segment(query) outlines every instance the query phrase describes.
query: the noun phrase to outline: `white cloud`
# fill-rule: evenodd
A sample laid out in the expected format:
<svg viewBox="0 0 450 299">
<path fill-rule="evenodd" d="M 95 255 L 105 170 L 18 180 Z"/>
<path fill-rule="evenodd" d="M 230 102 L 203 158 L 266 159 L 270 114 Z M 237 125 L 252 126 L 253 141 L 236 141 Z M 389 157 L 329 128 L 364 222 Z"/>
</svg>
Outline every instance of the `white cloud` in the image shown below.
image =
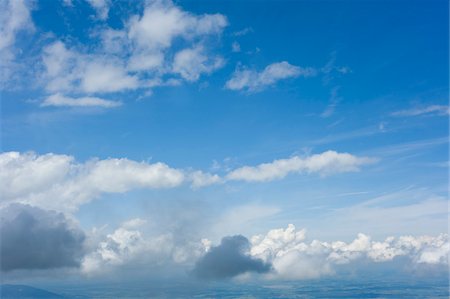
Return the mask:
<svg viewBox="0 0 450 299">
<path fill-rule="evenodd" d="M 177 82 L 177 86 L 181 81 L 193 82 L 199 80 L 201 75 L 209 74 L 223 66 L 224 60 L 221 56 L 212 54 L 208 45 L 213 44 L 207 42 L 209 37 L 219 36 L 227 25 L 227 18 L 220 14 L 211 14 L 195 15 L 183 10 L 169 1 L 151 1 L 146 4 L 142 15 L 132 15 L 124 24 L 123 28 L 114 29 L 106 27 L 93 32 L 93 37 L 98 37 L 100 42 L 98 47 L 70 46 L 60 41 L 56 41 L 46 46 L 42 53 L 44 71 L 41 81 L 49 93 L 62 93 L 72 96 L 76 94 L 85 94 L 90 97 L 94 94 L 123 92 L 127 90 L 146 89 L 147 94 L 151 93 L 151 89 L 157 86 L 175 85 L 168 82 Z M 106 18 L 111 1 L 99 0 L 89 0 L 90 4 L 99 12 L 101 18 Z"/>
<path fill-rule="evenodd" d="M 208 14 L 197 16 L 185 11 L 174 5 L 169 1 L 153 1 L 146 7 L 142 16 L 135 16 L 131 18 L 128 35 L 140 48 L 153 49 L 162 49 L 170 47 L 174 39 L 179 37 L 185 39 L 192 39 L 211 34 L 220 34 L 225 26 L 227 26 L 227 21 L 226 17 L 220 14 Z"/>
<path fill-rule="evenodd" d="M 231 90 L 245 90 L 253 92 L 259 91 L 268 86 L 270 86 L 281 80 L 289 78 L 295 78 L 300 76 L 307 77 L 315 76 L 318 72 L 314 69 L 309 67 L 305 68 L 292 65 L 285 61 L 274 63 L 266 66 L 264 70 L 260 72 L 250 69 L 236 69 L 230 80 L 227 81 L 225 87 Z"/>
<path fill-rule="evenodd" d="M 190 174 L 190 178 L 192 182 L 192 186 L 194 189 L 197 188 L 204 187 L 209 185 L 216 184 L 222 182 L 222 179 L 216 174 L 205 173 L 201 171 L 195 171 Z"/>
<path fill-rule="evenodd" d="M 202 47 L 196 47 L 191 49 L 184 49 L 176 53 L 174 58 L 173 67 L 173 72 L 180 74 L 181 77 L 188 81 L 197 81 L 202 73 L 208 74 L 217 69 L 223 66 L 224 62 L 221 57 L 209 57 L 203 53 Z"/>
<path fill-rule="evenodd" d="M 281 179 L 291 173 L 317 173 L 323 176 L 330 175 L 335 173 L 350 172 L 358 171 L 361 166 L 376 162 L 376 159 L 367 157 L 360 157 L 354 156 L 348 153 L 340 153 L 333 151 L 327 151 L 320 154 L 313 155 L 309 157 L 304 158 L 296 156 L 286 159 L 275 160 L 270 163 L 264 163 L 257 166 L 245 166 L 234 170 L 226 175 L 227 180 L 238 180 L 260 182 Z"/>
<path fill-rule="evenodd" d="M 15 45 L 18 34 L 22 32 L 29 32 L 34 31 L 34 25 L 31 16 L 31 1 L 23 0 L 5 0 L 0 2 L 0 58 L 0 82 L 6 82 L 13 74 L 18 66 L 15 64 L 16 52 Z"/>
<path fill-rule="evenodd" d="M 99 19 L 104 20 L 106 20 L 108 17 L 110 6 L 111 4 L 109 0 L 86 0 L 95 10 Z"/>
<path fill-rule="evenodd" d="M 241 51 L 241 48 L 239 43 L 235 41 L 232 44 L 232 52 L 235 52 L 236 53 Z"/>
<path fill-rule="evenodd" d="M 421 107 L 415 108 L 398 111 L 391 114 L 393 116 L 410 116 L 429 115 L 438 115 L 447 116 L 450 114 L 450 110 L 449 106 L 445 105 L 429 105 L 431 106 Z"/>
<path fill-rule="evenodd" d="M 442 264 L 448 264 L 448 255 L 450 251 L 449 239 L 447 234 L 441 234 L 435 237 L 429 236 L 414 236 L 389 237 L 382 241 L 374 241 L 368 236 L 361 233 L 352 241 L 348 243 L 342 241 L 324 242 L 316 240 L 307 243 L 305 230 L 298 230 L 291 224 L 285 229 L 277 229 L 271 230 L 265 235 L 258 235 L 251 238 L 251 255 L 273 264 L 275 272 L 266 277 L 272 279 L 302 279 L 315 278 L 334 273 L 336 266 L 351 263 L 355 263 L 363 259 L 377 263 L 391 261 L 397 257 L 405 256 L 415 263 Z"/>
<path fill-rule="evenodd" d="M 50 96 L 45 99 L 41 104 L 41 106 L 54 106 L 59 107 L 63 106 L 74 107 L 94 107 L 111 108 L 120 106 L 123 104 L 120 102 L 107 100 L 96 97 L 87 97 L 73 98 L 65 96 L 59 93 Z"/>
<path fill-rule="evenodd" d="M 105 236 L 101 237 L 99 243 L 95 244 L 92 251 L 84 257 L 81 267 L 81 271 L 87 275 L 93 275 L 105 273 L 123 265 L 127 266 L 134 263 L 140 267 L 159 266 L 166 266 L 169 264 L 189 264 L 205 252 L 211 243 L 204 239 L 195 242 L 191 241 L 187 241 L 183 244 L 177 244 L 174 236 L 170 231 L 156 236 L 149 236 L 140 228 L 146 221 L 138 218 L 127 221 L 117 228 L 111 233 Z"/>
<path fill-rule="evenodd" d="M 46 70 L 44 76 L 46 80 L 46 87 L 49 92 L 72 92 L 95 93 L 101 93 L 116 92 L 129 89 L 135 89 L 139 87 L 139 80 L 136 76 L 128 74 L 124 66 L 121 61 L 112 57 L 108 57 L 93 55 L 84 55 L 72 50 L 67 49 L 64 43 L 59 41 L 47 46 L 44 50 L 43 62 Z"/>
<path fill-rule="evenodd" d="M 0 167 L 1 173 L 0 192 L 2 196 L 2 204 L 13 202 L 27 203 L 36 206 L 63 211 L 75 211 L 79 205 L 86 203 L 104 193 L 121 193 L 138 188 L 169 188 L 178 186 L 184 182 L 185 176 L 182 171 L 171 168 L 163 163 L 154 163 L 138 162 L 127 159 L 108 159 L 102 160 L 92 159 L 84 163 L 77 163 L 73 157 L 65 155 L 48 154 L 44 155 L 37 155 L 33 153 L 26 153 L 9 152 L 0 154 Z"/>
</svg>

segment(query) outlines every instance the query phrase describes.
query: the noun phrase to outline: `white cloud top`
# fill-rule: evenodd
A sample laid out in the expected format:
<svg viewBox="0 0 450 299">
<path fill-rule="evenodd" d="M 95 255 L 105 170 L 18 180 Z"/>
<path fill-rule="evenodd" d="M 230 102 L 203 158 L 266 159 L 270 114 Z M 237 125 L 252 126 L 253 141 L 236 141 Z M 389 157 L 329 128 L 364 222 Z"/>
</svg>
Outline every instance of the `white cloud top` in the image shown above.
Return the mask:
<svg viewBox="0 0 450 299">
<path fill-rule="evenodd" d="M 258 235 L 251 238 L 251 255 L 272 263 L 275 271 L 267 275 L 269 279 L 307 279 L 333 274 L 337 265 L 342 265 L 367 259 L 373 262 L 387 262 L 402 256 L 408 257 L 412 262 L 420 264 L 448 264 L 448 256 L 450 252 L 450 246 L 448 234 L 441 234 L 435 237 L 427 236 L 412 237 L 414 236 L 388 237 L 383 242 L 372 241 L 370 237 L 361 233 L 352 241 L 348 243 L 342 241 L 324 242 L 316 240 L 306 243 L 306 233 L 304 229 L 296 230 L 294 225 L 290 224 L 286 229 L 277 229 L 271 230 L 265 235 Z"/>
</svg>

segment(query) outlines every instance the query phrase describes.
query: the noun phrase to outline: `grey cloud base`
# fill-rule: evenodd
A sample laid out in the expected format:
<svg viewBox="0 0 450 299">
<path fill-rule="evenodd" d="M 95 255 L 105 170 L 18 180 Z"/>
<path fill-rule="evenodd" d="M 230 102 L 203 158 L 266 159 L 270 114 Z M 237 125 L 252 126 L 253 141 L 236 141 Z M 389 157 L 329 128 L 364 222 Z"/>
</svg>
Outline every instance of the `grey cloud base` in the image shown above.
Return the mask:
<svg viewBox="0 0 450 299">
<path fill-rule="evenodd" d="M 1 256 L 1 271 L 8 271 L 22 269 L 26 270 L 39 269 L 47 269 L 67 267 L 76 267 L 80 265 L 80 261 L 84 254 L 83 244 L 85 239 L 84 232 L 75 227 L 67 220 L 63 214 L 38 208 L 20 204 L 13 204 L 0 210 L 1 222 L 0 234 L 1 240 L 0 248 Z"/>
<path fill-rule="evenodd" d="M 203 279 L 223 279 L 230 278 L 248 272 L 266 273 L 272 269 L 272 265 L 264 262 L 262 259 L 254 258 L 247 254 L 250 247 L 248 239 L 241 235 L 235 235 L 237 236 L 224 237 L 219 246 L 213 247 L 199 260 L 197 262 L 193 271 L 196 276 Z"/>
</svg>

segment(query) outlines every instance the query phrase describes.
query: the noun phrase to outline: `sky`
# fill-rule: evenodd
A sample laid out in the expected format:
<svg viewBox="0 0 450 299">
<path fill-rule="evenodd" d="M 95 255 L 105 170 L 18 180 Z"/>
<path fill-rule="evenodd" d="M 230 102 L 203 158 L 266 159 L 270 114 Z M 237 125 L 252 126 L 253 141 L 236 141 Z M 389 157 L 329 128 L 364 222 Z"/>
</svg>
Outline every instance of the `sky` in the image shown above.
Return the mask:
<svg viewBox="0 0 450 299">
<path fill-rule="evenodd" d="M 68 279 L 102 280 L 112 277 L 142 278 L 158 276 L 237 281 L 257 280 L 268 281 L 315 279 L 338 276 L 350 269 L 378 269 L 400 264 L 404 273 L 440 273 L 448 270 L 448 139 L 449 121 L 448 1 L 213 1 L 7 0 L 0 3 L 1 124 L 0 191 L 2 281 L 55 280 L 61 272 Z"/>
</svg>

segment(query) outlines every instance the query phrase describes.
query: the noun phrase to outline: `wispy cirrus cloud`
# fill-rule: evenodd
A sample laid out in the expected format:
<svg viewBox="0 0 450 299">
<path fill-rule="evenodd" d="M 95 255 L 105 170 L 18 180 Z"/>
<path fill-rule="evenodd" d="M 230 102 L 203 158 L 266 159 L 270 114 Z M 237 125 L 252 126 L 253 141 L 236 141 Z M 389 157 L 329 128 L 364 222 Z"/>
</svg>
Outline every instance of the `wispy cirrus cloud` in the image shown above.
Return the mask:
<svg viewBox="0 0 450 299">
<path fill-rule="evenodd" d="M 52 106 L 59 107 L 63 106 L 70 107 L 92 107 L 111 108 L 118 107 L 122 105 L 122 103 L 118 101 L 113 101 L 104 99 L 97 97 L 87 97 L 73 98 L 65 96 L 59 93 L 57 93 L 46 98 L 41 104 L 41 106 Z"/>
<path fill-rule="evenodd" d="M 448 116 L 450 113 L 450 109 L 448 105 L 431 105 L 429 106 L 412 108 L 398 111 L 391 113 L 392 116 L 403 117 L 413 116 L 428 115 Z"/>
</svg>

